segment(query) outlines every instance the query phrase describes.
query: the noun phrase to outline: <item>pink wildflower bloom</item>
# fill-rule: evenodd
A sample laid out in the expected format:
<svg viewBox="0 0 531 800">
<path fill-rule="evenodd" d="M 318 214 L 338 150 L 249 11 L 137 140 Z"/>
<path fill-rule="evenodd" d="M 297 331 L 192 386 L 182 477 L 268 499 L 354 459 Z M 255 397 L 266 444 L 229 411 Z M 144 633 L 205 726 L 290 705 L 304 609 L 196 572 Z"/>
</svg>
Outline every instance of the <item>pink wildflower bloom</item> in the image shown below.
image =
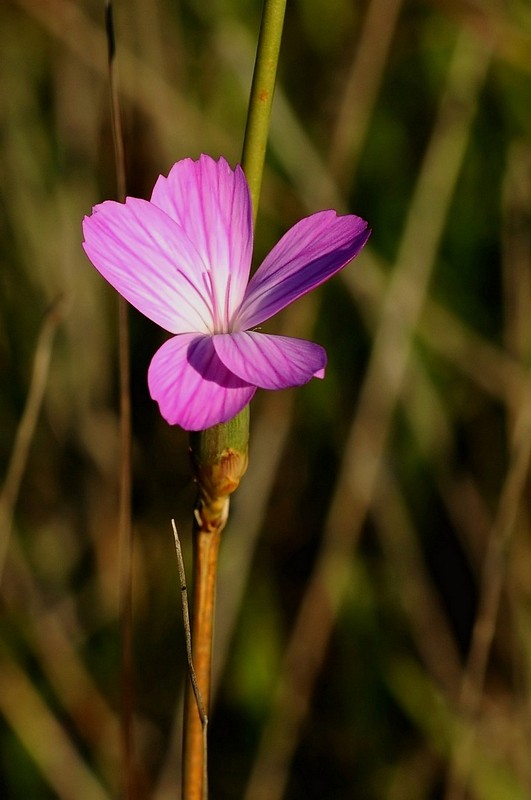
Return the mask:
<svg viewBox="0 0 531 800">
<path fill-rule="evenodd" d="M 175 164 L 167 177 L 159 176 L 149 201 L 127 197 L 125 204 L 109 201 L 96 206 L 83 223 L 85 253 L 104 278 L 139 311 L 173 335 L 155 354 L 147 371 L 151 397 L 158 402 L 163 418 L 188 430 L 201 430 L 230 419 L 249 403 L 257 388 L 278 389 L 302 385 L 314 377 L 323 378 L 327 355 L 321 346 L 308 341 L 257 332 L 254 328 L 343 268 L 362 249 L 370 234 L 366 222 L 354 215 L 337 216 L 332 210 L 318 212 L 298 222 L 281 238 L 249 281 L 253 236 L 251 200 L 246 179 L 240 166 L 233 170 L 222 157 L 218 162 L 203 154 L 197 162 L 187 158 Z"/>
</svg>

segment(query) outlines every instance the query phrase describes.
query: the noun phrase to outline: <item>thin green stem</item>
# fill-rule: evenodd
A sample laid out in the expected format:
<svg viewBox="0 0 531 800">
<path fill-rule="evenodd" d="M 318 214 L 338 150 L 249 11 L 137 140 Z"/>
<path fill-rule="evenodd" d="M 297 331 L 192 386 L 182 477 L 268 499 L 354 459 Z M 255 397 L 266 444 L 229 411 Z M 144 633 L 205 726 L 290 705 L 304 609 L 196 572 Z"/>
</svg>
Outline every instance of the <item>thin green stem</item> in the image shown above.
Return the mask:
<svg viewBox="0 0 531 800">
<path fill-rule="evenodd" d="M 276 79 L 278 61 L 286 6 L 286 0 L 265 0 L 261 24 L 244 139 L 242 158 L 242 165 L 249 184 L 255 222 L 259 203 L 272 104 Z"/>
</svg>

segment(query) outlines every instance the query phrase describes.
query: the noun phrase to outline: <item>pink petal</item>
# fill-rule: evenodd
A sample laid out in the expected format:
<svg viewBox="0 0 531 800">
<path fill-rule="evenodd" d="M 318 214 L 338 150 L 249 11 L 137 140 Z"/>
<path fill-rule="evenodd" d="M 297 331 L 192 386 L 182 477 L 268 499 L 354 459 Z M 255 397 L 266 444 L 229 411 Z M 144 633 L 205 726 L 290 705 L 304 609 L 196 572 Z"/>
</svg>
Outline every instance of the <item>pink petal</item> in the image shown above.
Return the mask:
<svg viewBox="0 0 531 800">
<path fill-rule="evenodd" d="M 180 225 L 194 244 L 209 272 L 212 286 L 214 313 L 217 330 L 228 330 L 229 321 L 241 303 L 249 276 L 252 253 L 253 228 L 251 202 L 247 182 L 240 165 L 234 171 L 222 157 L 217 161 L 203 154 L 198 161 L 187 159 L 177 162 L 171 170 L 167 178 L 160 176 L 152 193 L 151 201 L 162 209 Z"/>
<path fill-rule="evenodd" d="M 207 332 L 213 330 L 212 313 L 201 282 L 205 268 L 195 248 L 179 226 L 166 214 L 148 201 L 128 197 L 126 204 L 108 201 L 95 207 L 91 216 L 84 218 L 83 229 L 85 240 L 83 246 L 90 260 L 108 282 L 137 309 L 159 325 L 172 333 L 191 332 Z"/>
<path fill-rule="evenodd" d="M 365 221 L 354 215 L 338 216 L 331 210 L 316 213 L 300 221 L 289 230 L 271 251 L 250 281 L 241 307 L 233 322 L 233 330 L 249 329 L 265 321 L 293 301 L 321 284 L 341 269 L 356 256 L 369 238 L 370 232 Z"/>
<path fill-rule="evenodd" d="M 313 377 L 323 378 L 327 358 L 325 350 L 317 344 L 305 340 L 245 331 L 237 333 L 212 336 L 215 349 L 220 359 L 227 368 L 244 380 L 259 387 L 267 389 L 278 389 L 301 385 L 308 382 Z"/>
<path fill-rule="evenodd" d="M 151 397 L 158 402 L 162 416 L 171 424 L 177 424 L 186 430 L 202 430 L 230 419 L 249 403 L 257 388 L 237 377 L 222 364 L 217 356 L 212 343 L 212 337 L 184 334 L 168 339 L 155 354 L 148 369 L 148 381 Z"/>
</svg>

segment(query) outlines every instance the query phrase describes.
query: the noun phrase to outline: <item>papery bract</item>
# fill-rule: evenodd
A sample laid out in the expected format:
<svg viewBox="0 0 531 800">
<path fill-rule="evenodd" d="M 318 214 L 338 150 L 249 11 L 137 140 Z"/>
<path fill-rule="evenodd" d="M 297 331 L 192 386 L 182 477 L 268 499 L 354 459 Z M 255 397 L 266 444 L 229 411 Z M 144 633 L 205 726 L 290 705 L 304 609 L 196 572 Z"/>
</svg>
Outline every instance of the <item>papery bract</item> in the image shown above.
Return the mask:
<svg viewBox="0 0 531 800">
<path fill-rule="evenodd" d="M 313 342 L 262 333 L 252 330 L 299 297 L 326 281 L 357 255 L 371 234 L 365 221 L 354 215 L 339 216 L 332 210 L 318 212 L 298 222 L 281 238 L 249 281 L 253 236 L 252 209 L 247 182 L 240 166 L 233 170 L 222 157 L 217 161 L 203 154 L 197 161 L 186 159 L 176 163 L 167 177 L 159 176 L 149 201 L 129 197 L 124 204 L 110 201 L 97 205 L 83 221 L 84 249 L 92 263 L 113 287 L 136 308 L 174 336 L 155 353 L 147 373 L 151 397 L 156 400 L 165 419 L 188 430 L 200 430 L 228 420 L 249 403 L 257 388 L 278 389 L 301 385 L 324 374 L 326 354 L 323 348 Z"/>
</svg>

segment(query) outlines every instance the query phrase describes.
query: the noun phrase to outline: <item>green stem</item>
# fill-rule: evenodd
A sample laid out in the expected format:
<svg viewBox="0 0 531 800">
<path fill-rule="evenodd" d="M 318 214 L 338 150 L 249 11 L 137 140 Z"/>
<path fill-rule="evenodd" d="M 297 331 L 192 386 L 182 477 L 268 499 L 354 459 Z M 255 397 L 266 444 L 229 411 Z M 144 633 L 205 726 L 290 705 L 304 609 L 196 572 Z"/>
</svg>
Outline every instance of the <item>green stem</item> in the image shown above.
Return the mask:
<svg viewBox="0 0 531 800">
<path fill-rule="evenodd" d="M 245 133 L 242 156 L 242 165 L 249 184 L 255 222 L 258 209 L 271 112 L 285 12 L 286 0 L 265 0 L 260 30 Z"/>
</svg>

